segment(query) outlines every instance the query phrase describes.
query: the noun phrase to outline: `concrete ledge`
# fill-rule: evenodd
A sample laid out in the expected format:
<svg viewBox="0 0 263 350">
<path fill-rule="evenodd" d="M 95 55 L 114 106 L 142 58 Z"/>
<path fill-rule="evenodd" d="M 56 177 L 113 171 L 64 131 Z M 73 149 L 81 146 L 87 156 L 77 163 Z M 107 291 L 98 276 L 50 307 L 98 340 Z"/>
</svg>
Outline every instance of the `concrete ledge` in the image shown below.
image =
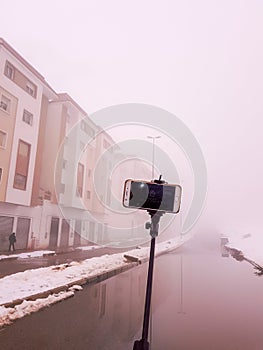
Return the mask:
<svg viewBox="0 0 263 350">
<path fill-rule="evenodd" d="M 49 296 L 51 294 L 55 294 L 63 291 L 67 291 L 71 286 L 76 285 L 81 285 L 81 286 L 89 284 L 95 284 L 114 276 L 130 269 L 138 265 L 138 263 L 129 263 L 125 266 L 121 266 L 108 271 L 89 277 L 76 280 L 64 285 L 49 289 L 39 293 L 31 295 L 22 299 L 18 299 L 14 300 L 11 302 L 0 304 L 0 306 L 9 307 L 15 307 L 15 306 L 20 304 L 25 300 L 29 301 L 33 301 L 41 298 L 45 298 Z"/>
</svg>

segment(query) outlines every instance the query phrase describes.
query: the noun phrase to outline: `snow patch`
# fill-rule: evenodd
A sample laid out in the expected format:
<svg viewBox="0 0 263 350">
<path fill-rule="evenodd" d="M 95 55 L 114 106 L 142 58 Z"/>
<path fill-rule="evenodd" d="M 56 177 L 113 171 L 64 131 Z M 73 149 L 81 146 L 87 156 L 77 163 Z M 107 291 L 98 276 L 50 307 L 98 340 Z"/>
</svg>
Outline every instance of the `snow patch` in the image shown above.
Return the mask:
<svg viewBox="0 0 263 350">
<path fill-rule="evenodd" d="M 56 254 L 55 253 L 55 251 L 43 250 L 41 251 L 37 251 L 29 252 L 18 254 L 18 258 L 21 259 L 33 258 L 38 257 L 42 257 L 52 255 Z"/>
<path fill-rule="evenodd" d="M 74 291 L 78 291 L 82 289 L 81 282 L 86 283 L 88 279 L 91 279 L 104 273 L 116 270 L 131 264 L 124 257 L 124 253 L 117 253 L 118 254 L 105 255 L 98 257 L 90 258 L 80 262 L 70 262 L 72 263 L 39 268 L 13 274 L 0 279 L 0 325 L 7 324 L 18 318 L 52 304 L 68 297 L 74 295 Z M 155 254 L 158 255 L 176 248 L 184 243 L 184 239 L 176 238 L 167 242 L 160 243 L 156 245 Z M 140 247 L 140 249 L 134 249 L 125 253 L 134 258 L 134 261 L 140 262 L 149 258 L 149 247 Z M 57 294 L 51 294 L 49 297 L 32 301 L 25 301 L 33 296 L 37 298 L 38 294 L 46 294 L 58 289 L 65 289 L 65 291 Z M 4 305 L 14 304 L 24 299 L 22 303 L 13 307 L 5 307 Z M 70 290 L 66 292 L 71 284 Z"/>
<path fill-rule="evenodd" d="M 36 251 L 28 252 L 17 254 L 4 255 L 0 255 L 0 262 L 1 260 L 12 259 L 26 259 L 31 258 L 42 257 L 52 255 L 56 254 L 55 253 L 55 251 L 46 250 L 42 250 L 40 251 Z"/>
<path fill-rule="evenodd" d="M 13 254 L 11 255 L 0 255 L 0 261 L 3 260 L 13 259 L 17 259 L 18 257 L 18 255 L 17 254 Z"/>
<path fill-rule="evenodd" d="M 260 266 L 263 267 L 263 237 L 260 235 L 256 235 L 246 234 L 241 237 L 237 238 L 232 237 L 226 245 L 227 248 L 234 249 L 238 251 L 242 252 L 243 256 L 248 259 L 256 263 Z"/>
<path fill-rule="evenodd" d="M 55 294 L 50 295 L 46 298 L 41 298 L 34 301 L 28 301 L 24 300 L 21 304 L 17 305 L 13 308 L 7 308 L 3 306 L 0 306 L 0 326 L 6 325 L 11 323 L 17 319 L 21 318 L 34 312 L 36 312 L 43 308 L 51 305 L 68 298 L 74 296 L 74 289 L 66 292 L 62 292 Z"/>
<path fill-rule="evenodd" d="M 84 288 L 79 285 L 74 285 L 70 287 L 69 290 L 70 291 L 79 291 L 84 290 L 82 289 Z"/>
<path fill-rule="evenodd" d="M 86 251 L 92 250 L 99 249 L 103 248 L 105 246 L 99 246 L 95 245 L 93 246 L 84 246 L 76 247 L 75 249 L 79 250 Z"/>
</svg>

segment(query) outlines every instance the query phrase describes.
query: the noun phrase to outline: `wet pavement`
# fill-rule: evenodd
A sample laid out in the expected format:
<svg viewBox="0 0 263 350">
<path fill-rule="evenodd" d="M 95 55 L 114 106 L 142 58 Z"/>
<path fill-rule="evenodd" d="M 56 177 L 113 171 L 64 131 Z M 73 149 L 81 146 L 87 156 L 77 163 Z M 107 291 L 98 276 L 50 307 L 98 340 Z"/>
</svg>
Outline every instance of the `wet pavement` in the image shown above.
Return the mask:
<svg viewBox="0 0 263 350">
<path fill-rule="evenodd" d="M 217 238 L 197 236 L 174 252 L 158 257 L 155 262 L 152 308 L 152 315 L 150 325 L 150 336 L 151 350 L 263 350 L 263 278 L 255 275 L 254 269 L 247 261 L 237 261 L 223 252 Z M 4 350 L 18 349 L 22 350 L 45 349 L 82 350 L 86 349 L 99 350 L 132 350 L 134 341 L 141 338 L 142 321 L 147 270 L 147 264 L 143 264 L 135 268 L 97 284 L 86 286 L 83 291 L 76 293 L 74 297 L 34 314 L 17 321 L 13 324 L 2 329 L 0 333 L 0 343 Z"/>
</svg>

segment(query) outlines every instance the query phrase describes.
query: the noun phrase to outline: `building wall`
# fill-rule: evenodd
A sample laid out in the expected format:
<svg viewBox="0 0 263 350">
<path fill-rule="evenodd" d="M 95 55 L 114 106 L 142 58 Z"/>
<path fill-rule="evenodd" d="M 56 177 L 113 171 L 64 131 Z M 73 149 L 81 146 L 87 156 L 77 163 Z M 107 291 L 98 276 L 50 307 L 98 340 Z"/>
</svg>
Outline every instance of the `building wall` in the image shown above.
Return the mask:
<svg viewBox="0 0 263 350">
<path fill-rule="evenodd" d="M 40 189 L 41 187 L 42 189 L 41 179 L 41 175 L 43 171 L 42 167 L 43 159 L 43 154 L 45 147 L 46 142 L 45 141 L 45 133 L 47 121 L 47 115 L 49 103 L 47 97 L 43 95 L 42 98 L 40 117 L 39 132 L 39 133 L 36 158 L 33 183 L 31 201 L 31 206 L 36 206 L 41 204 L 43 199 L 44 195 Z"/>
<path fill-rule="evenodd" d="M 38 132 L 39 126 L 42 91 L 43 90 L 38 78 L 29 70 L 15 57 L 6 49 L 2 46 L 0 51 L 1 59 L 1 86 L 16 98 L 16 119 L 13 137 L 8 180 L 6 191 L 6 201 L 12 203 L 24 205 L 30 205 L 36 154 L 37 148 Z M 28 170 L 26 190 L 20 190 L 13 187 L 16 165 L 17 152 L 19 140 L 21 140 L 31 145 L 30 160 Z M 18 80 L 18 83 L 10 79 L 4 74 L 5 66 L 7 61 L 9 62 L 21 73 Z M 21 87 L 21 74 L 25 77 L 36 86 L 37 92 L 35 97 L 31 95 Z M 31 126 L 22 120 L 24 111 L 26 110 L 33 114 L 33 122 Z"/>
<path fill-rule="evenodd" d="M 17 98 L 11 94 L 0 85 L 0 102 L 2 96 L 7 97 L 10 101 L 10 110 L 6 111 L 0 108 L 0 131 L 6 133 L 6 138 L 4 147 L 0 147 L 0 168 L 2 169 L 1 173 L 0 186 L 0 201 L 6 201 L 7 183 L 8 183 L 10 163 L 11 163 L 11 157 L 13 142 L 14 132 L 16 120 L 17 106 Z"/>
<path fill-rule="evenodd" d="M 9 203 L 0 202 L 0 251 L 7 251 L 9 243 L 8 239 L 9 235 L 13 232 L 18 232 L 17 243 L 16 248 L 24 249 L 32 247 L 32 229 L 35 219 L 35 214 L 30 207 L 17 205 Z M 21 231 L 21 227 L 19 227 L 19 223 L 21 220 L 28 220 L 29 226 L 25 232 L 23 232 L 23 237 L 19 234 Z M 5 227 L 4 222 L 8 221 L 11 223 Z"/>
<path fill-rule="evenodd" d="M 83 119 L 83 116 L 80 117 L 79 122 L 75 128 L 71 142 L 70 149 L 71 162 L 75 176 L 72 176 L 73 183 L 72 200 L 72 207 L 84 210 L 94 210 L 92 203 L 92 199 L 94 195 L 91 177 L 91 173 L 89 177 L 89 170 L 94 169 L 94 147 L 91 142 L 92 136 L 96 134 L 96 125 L 88 118 Z M 77 175 L 76 171 L 79 163 L 84 166 L 83 191 L 81 197 L 77 192 Z M 87 191 L 90 191 L 90 200 L 87 195 Z M 70 177 L 67 180 L 68 185 L 70 182 Z"/>
<path fill-rule="evenodd" d="M 58 160 L 58 178 L 61 179 L 61 159 L 57 159 L 58 154 L 60 146 L 65 136 L 65 126 L 66 112 L 64 107 L 60 104 L 50 103 L 47 109 L 47 114 L 45 126 L 40 133 L 43 138 L 43 142 L 38 152 L 42 154 L 42 157 L 40 167 L 41 170 L 39 188 L 40 194 L 43 198 L 45 192 L 51 192 L 51 198 L 52 203 L 57 203 L 56 193 L 55 188 L 55 177 L 54 179 L 55 170 Z"/>
</svg>

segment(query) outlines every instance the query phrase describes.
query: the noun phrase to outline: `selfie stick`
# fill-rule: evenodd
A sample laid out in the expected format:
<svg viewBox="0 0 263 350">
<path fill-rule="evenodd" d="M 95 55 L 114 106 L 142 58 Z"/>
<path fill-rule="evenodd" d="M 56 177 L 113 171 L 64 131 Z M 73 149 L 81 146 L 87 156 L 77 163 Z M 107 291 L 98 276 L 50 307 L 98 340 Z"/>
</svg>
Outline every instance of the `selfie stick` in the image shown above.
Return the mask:
<svg viewBox="0 0 263 350">
<path fill-rule="evenodd" d="M 153 273 L 154 261 L 155 243 L 155 239 L 158 235 L 159 223 L 161 217 L 166 211 L 147 210 L 151 218 L 151 223 L 147 222 L 145 226 L 146 229 L 150 229 L 151 240 L 150 255 L 149 261 L 147 281 L 145 301 L 144 318 L 143 325 L 142 336 L 141 340 L 135 341 L 134 345 L 133 350 L 149 350 L 148 333 L 149 328 L 150 310 L 151 301 L 152 287 Z M 154 180 L 154 183 L 161 184 L 166 182 L 161 179 L 161 174 L 158 180 Z"/>
</svg>

